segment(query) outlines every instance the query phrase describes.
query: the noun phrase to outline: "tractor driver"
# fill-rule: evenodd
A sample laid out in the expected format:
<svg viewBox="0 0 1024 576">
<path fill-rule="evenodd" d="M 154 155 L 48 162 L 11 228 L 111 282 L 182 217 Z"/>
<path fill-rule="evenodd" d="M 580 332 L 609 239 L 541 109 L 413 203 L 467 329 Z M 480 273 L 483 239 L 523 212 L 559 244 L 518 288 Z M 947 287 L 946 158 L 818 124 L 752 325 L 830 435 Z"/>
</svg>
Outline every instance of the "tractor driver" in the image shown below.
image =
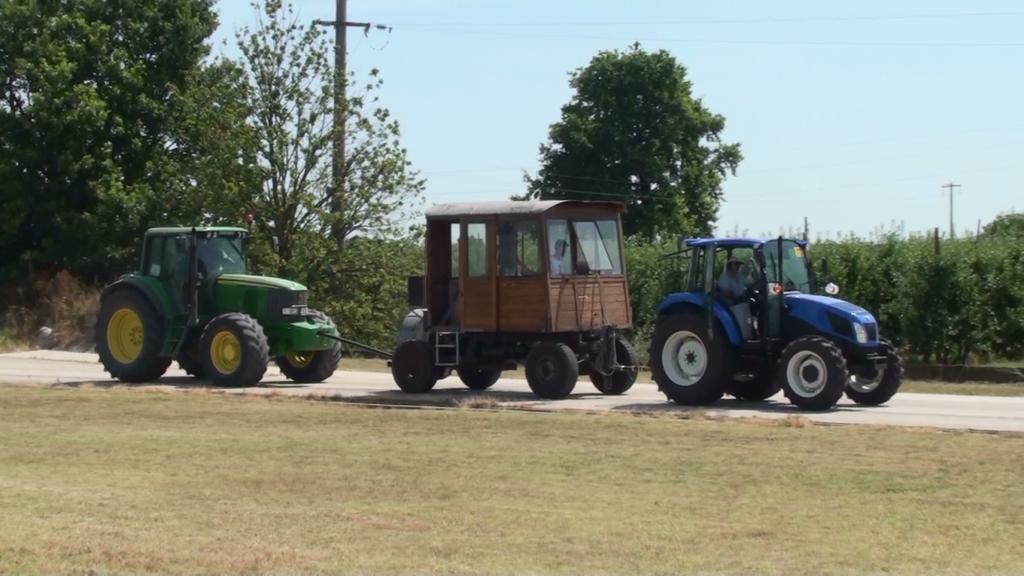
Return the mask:
<svg viewBox="0 0 1024 576">
<path fill-rule="evenodd" d="M 743 279 L 740 275 L 741 261 L 734 257 L 730 257 L 726 263 L 726 267 L 719 279 L 717 284 L 721 297 L 731 305 L 746 301 L 746 285 Z"/>
</svg>

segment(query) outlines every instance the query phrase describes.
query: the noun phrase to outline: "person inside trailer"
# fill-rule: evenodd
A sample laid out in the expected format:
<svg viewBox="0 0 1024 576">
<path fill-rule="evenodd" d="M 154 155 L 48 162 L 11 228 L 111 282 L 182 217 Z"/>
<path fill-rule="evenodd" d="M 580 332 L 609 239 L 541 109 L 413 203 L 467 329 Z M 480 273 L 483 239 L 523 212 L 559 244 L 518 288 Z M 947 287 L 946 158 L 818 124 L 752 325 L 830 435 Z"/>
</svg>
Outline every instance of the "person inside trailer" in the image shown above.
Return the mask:
<svg viewBox="0 0 1024 576">
<path fill-rule="evenodd" d="M 568 244 L 566 240 L 562 239 L 558 239 L 554 245 L 554 249 L 549 260 L 549 272 L 550 276 L 561 276 L 569 273 L 570 269 L 567 256 L 567 250 Z"/>
</svg>

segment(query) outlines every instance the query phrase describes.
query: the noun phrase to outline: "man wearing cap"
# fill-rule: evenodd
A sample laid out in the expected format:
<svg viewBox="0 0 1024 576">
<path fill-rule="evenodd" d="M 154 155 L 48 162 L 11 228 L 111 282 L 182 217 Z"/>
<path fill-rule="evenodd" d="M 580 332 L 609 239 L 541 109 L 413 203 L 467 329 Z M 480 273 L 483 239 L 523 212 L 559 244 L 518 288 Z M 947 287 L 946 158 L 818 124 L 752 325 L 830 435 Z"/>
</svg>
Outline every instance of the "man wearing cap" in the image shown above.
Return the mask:
<svg viewBox="0 0 1024 576">
<path fill-rule="evenodd" d="M 726 267 L 719 279 L 717 284 L 721 297 L 727 300 L 730 304 L 745 301 L 746 290 L 746 286 L 739 273 L 741 265 L 741 261 L 734 257 L 730 257 L 727 262 Z"/>
</svg>

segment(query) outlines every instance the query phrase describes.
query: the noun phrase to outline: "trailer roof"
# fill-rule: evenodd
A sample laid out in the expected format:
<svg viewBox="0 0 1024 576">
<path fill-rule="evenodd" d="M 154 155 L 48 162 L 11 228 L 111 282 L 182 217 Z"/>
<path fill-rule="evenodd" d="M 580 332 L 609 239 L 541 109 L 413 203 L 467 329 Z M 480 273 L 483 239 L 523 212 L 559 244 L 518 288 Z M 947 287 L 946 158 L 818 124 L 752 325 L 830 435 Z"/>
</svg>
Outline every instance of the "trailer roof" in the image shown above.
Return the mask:
<svg viewBox="0 0 1024 576">
<path fill-rule="evenodd" d="M 723 247 L 757 247 L 777 239 L 777 238 L 766 239 L 754 238 L 726 237 L 721 238 L 693 238 L 685 240 L 685 245 L 689 247 L 698 247 L 713 244 Z M 802 246 L 806 246 L 807 242 L 799 239 L 785 238 L 782 239 L 792 241 Z"/>
<path fill-rule="evenodd" d="M 465 216 L 494 216 L 507 215 L 536 214 L 542 213 L 558 206 L 570 206 L 606 208 L 618 212 L 624 210 L 624 204 L 617 202 L 601 201 L 555 200 L 534 200 L 530 201 L 499 201 L 481 202 L 443 203 L 430 206 L 425 213 L 427 219 L 438 219 Z"/>
</svg>

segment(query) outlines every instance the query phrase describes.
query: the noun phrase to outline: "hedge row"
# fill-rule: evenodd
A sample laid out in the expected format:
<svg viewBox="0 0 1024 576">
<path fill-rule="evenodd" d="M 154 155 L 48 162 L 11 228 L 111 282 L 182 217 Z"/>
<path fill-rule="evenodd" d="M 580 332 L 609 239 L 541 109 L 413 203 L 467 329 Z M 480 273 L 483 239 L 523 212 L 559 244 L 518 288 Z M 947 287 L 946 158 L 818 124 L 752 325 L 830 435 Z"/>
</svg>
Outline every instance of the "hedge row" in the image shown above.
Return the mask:
<svg viewBox="0 0 1024 576">
<path fill-rule="evenodd" d="M 839 297 L 865 307 L 879 319 L 882 334 L 900 346 L 905 354 L 918 361 L 951 364 L 986 361 L 994 358 L 1014 360 L 1024 358 L 1024 243 L 1012 240 L 972 239 L 944 241 L 937 254 L 932 241 L 924 238 L 899 238 L 892 236 L 875 243 L 854 239 L 819 243 L 811 247 L 810 253 L 814 261 L 826 256 L 829 261 L 828 276 L 819 278 L 819 285 L 830 280 L 841 287 Z M 636 327 L 634 337 L 643 348 L 653 326 L 655 306 L 665 294 L 679 289 L 681 284 L 672 262 L 660 256 L 673 250 L 673 246 L 630 242 L 627 247 L 631 295 Z"/>
</svg>

